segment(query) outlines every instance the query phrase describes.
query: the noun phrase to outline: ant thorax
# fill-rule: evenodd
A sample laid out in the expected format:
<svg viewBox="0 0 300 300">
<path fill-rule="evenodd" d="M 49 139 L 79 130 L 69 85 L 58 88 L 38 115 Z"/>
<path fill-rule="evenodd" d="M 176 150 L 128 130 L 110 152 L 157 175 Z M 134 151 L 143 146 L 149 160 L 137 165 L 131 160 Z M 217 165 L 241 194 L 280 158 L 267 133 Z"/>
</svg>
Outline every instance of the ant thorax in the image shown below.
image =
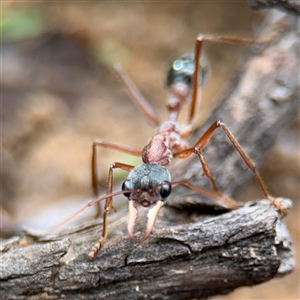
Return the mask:
<svg viewBox="0 0 300 300">
<path fill-rule="evenodd" d="M 181 131 L 181 126 L 177 122 L 171 121 L 166 121 L 159 126 L 156 131 L 156 135 L 150 139 L 149 143 L 145 146 L 142 152 L 142 158 L 144 163 L 153 163 L 158 164 L 164 166 L 170 164 L 173 157 L 173 151 L 178 151 L 186 149 L 188 147 L 186 143 L 182 140 Z"/>
</svg>

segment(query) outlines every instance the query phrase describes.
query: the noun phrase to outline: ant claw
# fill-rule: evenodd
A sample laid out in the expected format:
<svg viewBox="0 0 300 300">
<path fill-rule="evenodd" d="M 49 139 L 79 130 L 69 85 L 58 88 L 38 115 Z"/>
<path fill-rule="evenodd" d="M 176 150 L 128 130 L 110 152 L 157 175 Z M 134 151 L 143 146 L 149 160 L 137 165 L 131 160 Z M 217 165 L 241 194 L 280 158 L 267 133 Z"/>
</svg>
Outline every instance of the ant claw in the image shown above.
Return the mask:
<svg viewBox="0 0 300 300">
<path fill-rule="evenodd" d="M 292 206 L 292 201 L 290 199 L 279 197 L 275 198 L 271 196 L 268 197 L 268 198 L 273 205 L 277 208 L 284 218 L 287 214 L 287 212 Z"/>
</svg>

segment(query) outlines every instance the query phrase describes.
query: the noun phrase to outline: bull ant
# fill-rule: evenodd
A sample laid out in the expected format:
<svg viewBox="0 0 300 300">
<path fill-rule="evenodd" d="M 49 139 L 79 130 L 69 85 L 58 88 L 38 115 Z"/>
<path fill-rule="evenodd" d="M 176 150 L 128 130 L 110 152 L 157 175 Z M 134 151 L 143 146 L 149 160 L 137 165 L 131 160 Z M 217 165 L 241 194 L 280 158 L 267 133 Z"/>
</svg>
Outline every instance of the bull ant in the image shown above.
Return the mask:
<svg viewBox="0 0 300 300">
<path fill-rule="evenodd" d="M 166 84 L 169 94 L 167 101 L 168 120 L 161 122 L 158 117 L 119 65 L 115 66 L 116 71 L 128 89 L 133 101 L 140 109 L 145 116 L 156 128 L 154 135 L 143 149 L 98 139 L 93 143 L 92 152 L 92 185 L 95 198 L 76 213 L 59 225 L 65 224 L 73 219 L 86 209 L 97 202 L 99 208 L 99 201 L 105 200 L 103 216 L 103 226 L 102 235 L 89 254 L 89 258 L 93 259 L 103 245 L 107 235 L 107 221 L 108 213 L 113 209 L 113 197 L 122 194 L 129 199 L 129 213 L 128 232 L 131 239 L 137 241 L 133 235 L 139 207 L 144 207 L 148 209 L 146 220 L 146 230 L 139 242 L 146 240 L 150 234 L 159 210 L 166 202 L 172 191 L 172 185 L 182 185 L 214 200 L 220 206 L 230 210 L 237 208 L 236 202 L 223 194 L 218 189 L 216 183 L 201 151 L 217 128 L 221 128 L 252 172 L 265 197 L 285 215 L 284 209 L 276 199 L 270 196 L 254 164 L 240 145 L 227 126 L 221 120 L 215 121 L 191 148 L 186 141 L 192 131 L 192 123 L 200 103 L 201 90 L 208 74 L 208 67 L 206 59 L 202 54 L 202 47 L 204 42 L 237 44 L 238 43 L 252 43 L 254 41 L 232 37 L 204 36 L 200 35 L 196 40 L 194 57 L 187 55 L 175 60 L 167 74 Z M 185 159 L 193 154 L 197 155 L 202 166 L 204 174 L 211 182 L 212 190 L 208 190 L 185 181 L 171 181 L 171 176 L 166 167 L 171 163 L 173 158 Z M 107 190 L 105 195 L 99 197 L 99 183 L 97 165 L 97 151 L 98 147 L 114 149 L 137 156 L 141 156 L 143 163 L 137 166 L 116 162 L 111 163 L 109 168 Z M 113 184 L 113 171 L 117 168 L 130 172 L 127 178 L 123 183 L 121 191 L 112 192 Z M 177 120 L 182 106 L 185 102 L 189 102 L 189 110 L 187 124 L 180 124 Z"/>
</svg>

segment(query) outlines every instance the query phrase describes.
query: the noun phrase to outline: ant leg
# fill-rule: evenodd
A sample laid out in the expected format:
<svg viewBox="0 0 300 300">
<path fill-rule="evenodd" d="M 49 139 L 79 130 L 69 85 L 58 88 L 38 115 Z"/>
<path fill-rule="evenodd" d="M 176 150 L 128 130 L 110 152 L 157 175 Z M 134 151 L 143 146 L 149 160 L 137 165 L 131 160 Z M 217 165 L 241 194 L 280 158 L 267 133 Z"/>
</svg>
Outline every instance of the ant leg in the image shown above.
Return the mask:
<svg viewBox="0 0 300 300">
<path fill-rule="evenodd" d="M 201 150 L 199 148 L 195 148 L 195 154 L 197 154 L 201 163 L 204 173 L 204 174 L 210 181 L 214 191 L 217 193 L 221 193 L 220 192 L 216 185 L 214 177 L 213 177 L 211 172 L 206 161 L 205 160 Z"/>
<path fill-rule="evenodd" d="M 172 185 L 181 185 L 193 190 L 199 194 L 203 195 L 211 199 L 212 199 L 222 207 L 231 210 L 238 208 L 236 202 L 232 199 L 219 192 L 208 190 L 206 189 L 192 184 L 187 181 L 177 181 L 175 182 L 171 182 Z"/>
<path fill-rule="evenodd" d="M 285 208 L 275 199 L 268 193 L 267 189 L 264 184 L 262 179 L 257 170 L 255 165 L 243 149 L 231 132 L 227 126 L 221 121 L 217 121 L 212 124 L 210 128 L 203 134 L 193 147 L 184 150 L 174 154 L 174 157 L 181 158 L 185 158 L 189 156 L 194 153 L 195 153 L 195 149 L 202 149 L 208 142 L 210 138 L 214 132 L 217 128 L 221 127 L 222 129 L 238 152 L 244 161 L 253 173 L 256 180 L 263 193 L 264 197 L 268 199 L 283 215 L 287 215 L 286 214 Z"/>
<path fill-rule="evenodd" d="M 236 202 L 225 195 L 221 192 L 219 190 L 217 186 L 214 178 L 202 153 L 201 149 L 195 147 L 193 153 L 197 154 L 202 166 L 204 174 L 210 181 L 213 189 L 217 197 L 213 196 L 215 195 L 210 195 L 210 198 L 214 199 L 218 204 L 226 208 L 231 209 L 236 209 Z M 199 191 L 198 193 L 203 194 L 203 191 Z"/>
<path fill-rule="evenodd" d="M 103 216 L 103 225 L 102 234 L 100 238 L 97 243 L 93 246 L 91 251 L 88 255 L 90 259 L 93 259 L 97 253 L 98 253 L 102 246 L 107 236 L 107 221 L 108 213 L 109 213 L 111 209 L 115 210 L 113 206 L 113 200 L 112 196 L 108 196 L 110 197 L 107 197 L 105 202 Z M 111 195 L 112 194 L 113 182 L 113 171 L 116 167 L 117 168 L 130 172 L 134 167 L 135 166 L 128 165 L 123 163 L 115 162 L 110 165 L 109 169 L 108 180 L 107 191 L 107 195 Z"/>
<path fill-rule="evenodd" d="M 236 208 L 236 204 L 234 200 L 231 199 L 227 196 L 221 192 L 219 190 L 217 186 L 214 178 L 202 153 L 202 152 L 199 148 L 195 148 L 194 151 L 195 154 L 197 154 L 202 166 L 204 173 L 205 176 L 210 180 L 212 187 L 214 191 L 218 196 L 217 200 L 213 198 L 216 202 L 223 206 L 227 208 L 234 209 Z"/>
<path fill-rule="evenodd" d="M 255 165 L 244 150 L 243 149 L 235 138 L 229 129 L 223 122 L 219 121 L 219 124 L 231 142 L 237 150 L 247 165 L 252 171 L 256 180 L 262 191 L 264 195 L 264 197 L 268 199 L 271 203 L 273 205 L 281 212 L 284 217 L 287 213 L 287 209 L 284 204 L 283 204 L 275 198 L 271 196 L 268 192 L 263 180 L 257 170 Z"/>
<path fill-rule="evenodd" d="M 227 36 L 211 36 L 199 35 L 196 40 L 195 49 L 194 66 L 193 83 L 192 100 L 190 105 L 190 109 L 188 119 L 188 124 L 192 123 L 194 117 L 196 112 L 197 111 L 201 101 L 201 90 L 203 86 L 202 83 L 202 78 L 199 78 L 199 73 L 202 74 L 201 69 L 202 67 L 200 61 L 204 41 L 205 42 L 219 43 L 234 44 L 250 44 L 261 45 L 265 44 L 270 41 L 259 42 L 249 39 L 243 39 L 235 37 Z M 198 90 L 199 92 L 200 95 L 198 95 Z"/>
<path fill-rule="evenodd" d="M 257 170 L 255 165 L 244 150 L 243 149 L 233 135 L 229 129 L 223 122 L 219 121 L 219 124 L 231 142 L 237 150 L 247 165 L 251 170 L 253 173 L 255 178 L 263 193 L 264 197 L 268 199 L 284 216 L 287 214 L 286 209 L 281 203 L 269 194 L 263 180 Z"/>
<path fill-rule="evenodd" d="M 130 96 L 132 100 L 139 108 L 143 113 L 148 120 L 152 124 L 156 127 L 161 123 L 158 117 L 145 99 L 141 94 L 137 88 L 122 68 L 121 65 L 118 64 L 114 66 L 114 70 L 116 71 L 118 75 L 121 79 L 128 90 Z"/>
<path fill-rule="evenodd" d="M 142 150 L 138 148 L 121 144 L 108 142 L 103 140 L 97 139 L 93 144 L 92 150 L 91 171 L 91 180 L 93 192 L 93 194 L 95 198 L 99 197 L 100 192 L 99 189 L 99 178 L 97 164 L 97 148 L 100 147 L 108 148 L 117 150 L 137 156 L 141 156 L 142 152 Z M 99 201 L 96 206 L 96 217 L 99 217 L 101 213 L 100 205 Z"/>
<path fill-rule="evenodd" d="M 199 139 L 194 145 L 194 146 L 183 150 L 173 154 L 174 157 L 177 158 L 186 158 L 190 156 L 191 154 L 195 153 L 195 149 L 202 149 L 208 142 L 214 131 L 221 126 L 218 124 L 222 121 L 216 121 L 216 122 L 212 124 L 209 128 Z"/>
<path fill-rule="evenodd" d="M 202 39 L 198 37 L 196 40 L 194 64 L 195 64 L 193 78 L 193 84 L 192 99 L 190 107 L 189 115 L 188 120 L 188 124 L 191 124 L 195 115 L 195 111 L 197 110 L 200 105 L 201 100 L 199 96 L 198 95 L 198 88 L 201 89 L 200 92 L 200 97 L 202 94 L 202 81 L 201 79 L 199 83 L 199 71 L 201 71 L 200 58 L 202 50 L 203 42 L 203 37 Z"/>
</svg>

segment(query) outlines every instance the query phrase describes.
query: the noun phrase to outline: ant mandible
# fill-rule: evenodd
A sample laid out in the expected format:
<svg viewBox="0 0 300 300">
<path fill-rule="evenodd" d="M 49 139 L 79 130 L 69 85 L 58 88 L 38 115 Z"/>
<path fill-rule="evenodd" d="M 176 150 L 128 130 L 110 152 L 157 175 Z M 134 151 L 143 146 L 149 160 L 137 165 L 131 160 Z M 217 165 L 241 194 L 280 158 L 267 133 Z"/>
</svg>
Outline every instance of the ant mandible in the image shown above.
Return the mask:
<svg viewBox="0 0 300 300">
<path fill-rule="evenodd" d="M 134 231 L 139 206 L 148 208 L 145 233 L 139 242 L 146 240 L 151 233 L 157 214 L 170 195 L 173 185 L 182 185 L 210 198 L 222 207 L 231 210 L 237 207 L 236 202 L 223 194 L 219 191 L 214 178 L 201 151 L 217 128 L 221 128 L 252 172 L 265 197 L 282 213 L 286 213 L 280 203 L 268 193 L 261 177 L 256 169 L 255 165 L 240 145 L 227 126 L 221 120 L 215 121 L 191 148 L 186 141 L 192 131 L 192 123 L 200 103 L 201 88 L 202 88 L 208 73 L 208 67 L 206 59 L 202 54 L 202 47 L 204 42 L 237 44 L 262 44 L 248 39 L 241 39 L 234 37 L 210 36 L 199 35 L 196 40 L 194 57 L 184 56 L 174 62 L 167 74 L 166 84 L 169 94 L 167 101 L 168 119 L 162 123 L 158 117 L 120 66 L 116 64 L 115 69 L 127 88 L 133 101 L 140 109 L 145 116 L 156 128 L 155 134 L 143 149 L 98 139 L 93 143 L 92 152 L 92 163 L 91 167 L 93 192 L 95 199 L 91 201 L 76 213 L 59 225 L 65 224 L 76 217 L 84 210 L 96 203 L 98 208 L 97 213 L 100 213 L 99 201 L 106 200 L 104 206 L 102 235 L 89 254 L 89 258 L 93 259 L 103 245 L 107 235 L 107 221 L 108 213 L 113 209 L 113 197 L 122 194 L 129 199 L 129 211 L 128 232 L 131 239 L 135 242 Z M 196 153 L 202 166 L 204 174 L 211 181 L 212 191 L 193 185 L 186 181 L 171 181 L 171 175 L 166 168 L 171 162 L 173 158 L 186 158 Z M 97 147 L 114 149 L 137 156 L 141 156 L 143 163 L 137 166 L 116 162 L 110 163 L 106 195 L 99 197 L 99 180 L 97 164 Z M 129 172 L 127 179 L 123 182 L 121 191 L 112 193 L 113 183 L 113 169 L 121 169 Z M 187 124 L 180 124 L 177 120 L 183 104 L 190 101 Z"/>
</svg>

